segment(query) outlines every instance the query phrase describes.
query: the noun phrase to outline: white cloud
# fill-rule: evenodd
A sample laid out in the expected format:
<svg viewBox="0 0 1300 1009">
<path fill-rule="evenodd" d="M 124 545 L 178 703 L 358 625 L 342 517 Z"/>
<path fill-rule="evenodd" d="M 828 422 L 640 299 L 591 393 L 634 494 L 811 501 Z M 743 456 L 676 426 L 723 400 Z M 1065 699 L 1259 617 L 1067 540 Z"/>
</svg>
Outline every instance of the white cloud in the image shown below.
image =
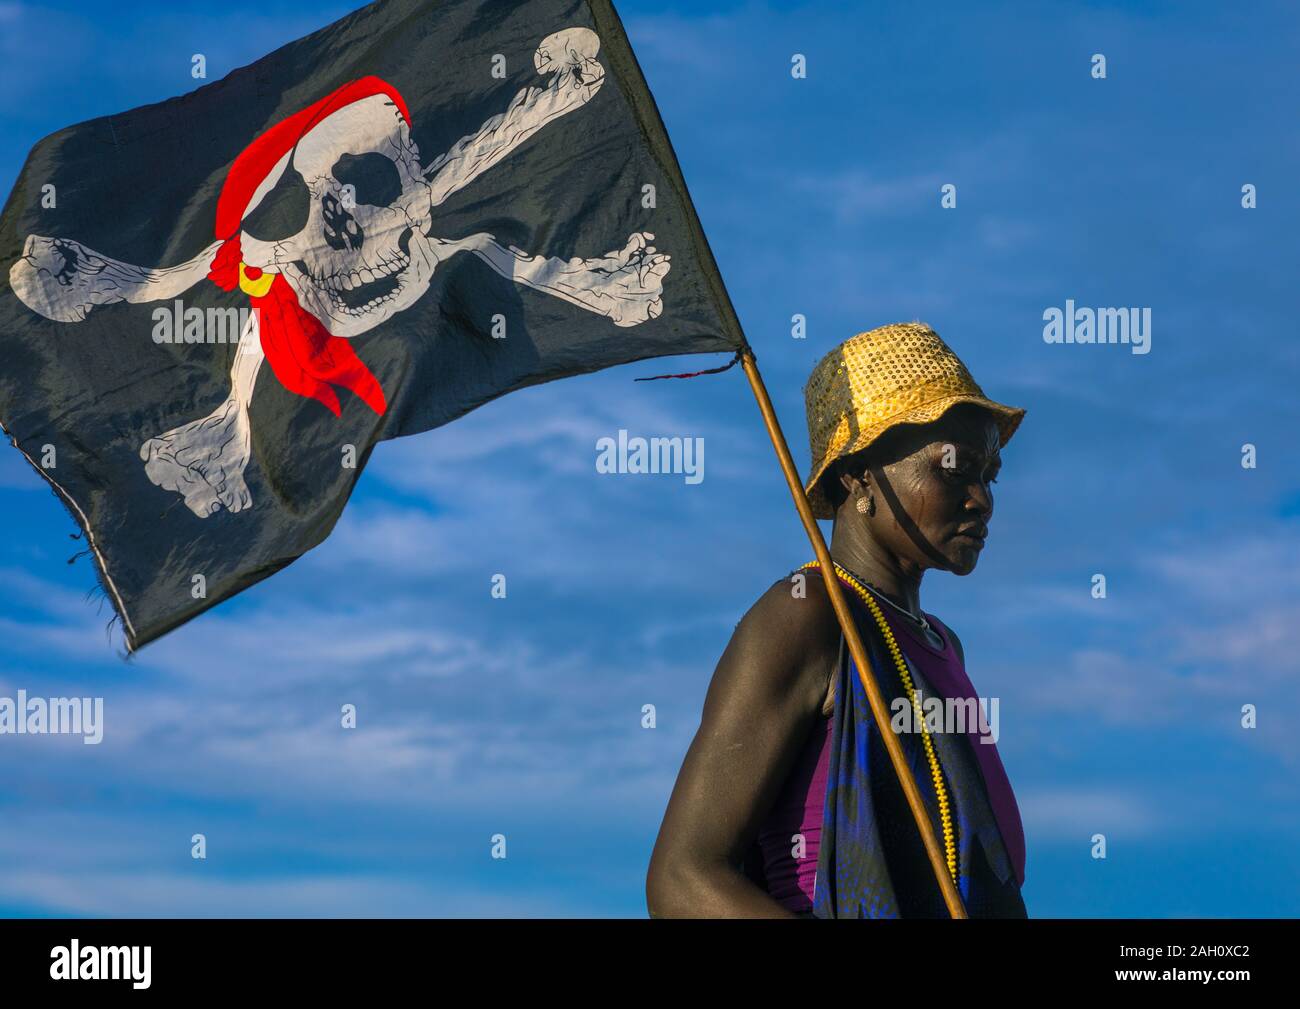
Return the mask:
<svg viewBox="0 0 1300 1009">
<path fill-rule="evenodd" d="M 1119 837 L 1129 839 L 1148 836 L 1165 826 L 1153 813 L 1150 802 L 1142 796 L 1132 792 L 1091 787 L 1072 787 L 1047 790 L 1029 789 L 1016 792 L 1027 841 L 1074 841 L 1085 851 L 1094 833 L 1101 833 L 1112 839 Z"/>
<path fill-rule="evenodd" d="M 907 214 L 915 211 L 922 200 L 931 200 L 937 203 L 944 176 L 934 172 L 887 179 L 881 178 L 862 168 L 845 168 L 805 173 L 789 177 L 788 185 L 795 192 L 811 199 L 814 204 L 821 204 L 839 225 L 847 226 L 864 219 L 899 213 Z"/>
<path fill-rule="evenodd" d="M 593 912 L 583 906 L 581 894 L 546 892 L 493 893 L 488 887 L 447 882 L 442 885 L 408 877 L 399 878 L 356 871 L 288 877 L 233 879 L 217 875 L 205 861 L 195 861 L 193 873 L 183 874 L 144 870 L 126 871 L 108 869 L 71 874 L 29 869 L 0 880 L 0 900 L 33 905 L 54 914 L 78 917 L 240 917 L 345 918 L 463 917 L 512 918 L 584 916 Z"/>
</svg>

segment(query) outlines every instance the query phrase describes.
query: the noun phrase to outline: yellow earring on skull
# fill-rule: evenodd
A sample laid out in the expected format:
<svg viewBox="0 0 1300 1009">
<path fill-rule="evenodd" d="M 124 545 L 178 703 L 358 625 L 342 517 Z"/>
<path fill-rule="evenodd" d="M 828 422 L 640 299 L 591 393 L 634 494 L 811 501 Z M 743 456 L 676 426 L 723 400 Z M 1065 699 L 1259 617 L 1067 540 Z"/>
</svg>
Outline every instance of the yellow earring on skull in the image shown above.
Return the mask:
<svg viewBox="0 0 1300 1009">
<path fill-rule="evenodd" d="M 239 265 L 239 284 L 241 291 L 252 297 L 265 297 L 275 280 L 275 274 L 266 273 L 255 267 L 248 267 L 241 261 Z"/>
</svg>

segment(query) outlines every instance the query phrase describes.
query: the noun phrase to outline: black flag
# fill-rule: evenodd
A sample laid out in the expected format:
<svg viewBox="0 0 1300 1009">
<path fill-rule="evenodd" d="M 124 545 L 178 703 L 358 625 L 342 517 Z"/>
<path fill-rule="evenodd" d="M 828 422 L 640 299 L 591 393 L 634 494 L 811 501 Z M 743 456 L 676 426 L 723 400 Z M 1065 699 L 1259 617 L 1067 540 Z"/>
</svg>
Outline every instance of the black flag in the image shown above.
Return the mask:
<svg viewBox="0 0 1300 1009">
<path fill-rule="evenodd" d="M 663 128 L 618 18 L 607 1 L 391 0 L 372 5 L 188 95 L 64 129 L 34 147 L 0 218 L 0 424 L 80 522 L 133 650 L 292 562 L 328 536 L 376 442 L 433 428 L 515 388 L 654 356 L 740 350 L 745 344 Z"/>
</svg>

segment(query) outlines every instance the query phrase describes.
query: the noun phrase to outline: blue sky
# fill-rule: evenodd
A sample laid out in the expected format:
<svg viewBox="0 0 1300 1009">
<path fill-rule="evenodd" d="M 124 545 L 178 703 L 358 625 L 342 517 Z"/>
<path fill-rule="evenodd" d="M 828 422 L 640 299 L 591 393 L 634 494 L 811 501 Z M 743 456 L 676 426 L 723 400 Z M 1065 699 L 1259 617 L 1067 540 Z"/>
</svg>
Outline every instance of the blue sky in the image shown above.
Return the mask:
<svg viewBox="0 0 1300 1009">
<path fill-rule="evenodd" d="M 989 546 L 973 576 L 931 575 L 922 602 L 961 633 L 975 687 L 1001 699 L 1001 752 L 1020 802 L 1029 846 L 1025 900 L 1033 916 L 1276 916 L 1300 914 L 1300 737 L 1300 450 L 1294 437 L 1300 360 L 1296 339 L 1297 15 L 1284 4 L 710 4 L 623 2 L 619 6 L 801 469 L 808 465 L 801 388 L 814 362 L 844 337 L 886 322 L 922 318 L 949 340 L 990 395 L 1029 410 L 1005 457 Z M 123 662 L 84 559 L 66 514 L 14 450 L 0 451 L 0 694 L 104 696 L 107 726 L 99 747 L 65 737 L 0 737 L 0 913 L 40 915 L 644 915 L 643 869 L 714 665 L 740 615 L 770 583 L 811 556 L 742 374 L 633 385 L 633 377 L 713 362 L 653 361 L 513 393 L 447 427 L 379 447 L 334 535 L 295 565 Z M 0 190 L 7 194 L 31 144 L 61 126 L 190 90 L 190 54 L 205 52 L 211 80 L 347 13 L 350 5 L 285 3 L 40 4 L 0 1 Z M 705 478 L 597 474 L 595 442 L 618 432 L 705 438 Z M 1044 343 L 1042 312 L 1066 303 L 1152 308 L 1152 350 Z M 359 729 L 338 729 L 342 703 L 358 705 Z M 492 600 L 489 578 L 507 573 L 509 598 Z M 208 836 L 208 859 L 189 858 L 193 833 Z M 940 186 L 957 185 L 958 208 L 940 209 Z M 794 52 L 808 56 L 807 80 L 788 74 Z M 1240 727 L 1241 705 L 1258 706 L 1258 729 Z M 790 338 L 792 314 L 808 316 L 807 339 Z M 641 705 L 657 705 L 657 728 L 640 728 Z M 508 859 L 489 857 L 495 833 L 507 835 Z M 1106 54 L 1108 78 L 1090 77 L 1092 54 Z M 1240 207 L 1244 183 L 1258 187 L 1258 209 Z M 1094 573 L 1107 575 L 1107 599 L 1089 595 Z M 1107 859 L 1091 858 L 1093 834 L 1107 835 Z M 1257 446 L 1258 468 L 1241 467 L 1242 444 Z"/>
</svg>

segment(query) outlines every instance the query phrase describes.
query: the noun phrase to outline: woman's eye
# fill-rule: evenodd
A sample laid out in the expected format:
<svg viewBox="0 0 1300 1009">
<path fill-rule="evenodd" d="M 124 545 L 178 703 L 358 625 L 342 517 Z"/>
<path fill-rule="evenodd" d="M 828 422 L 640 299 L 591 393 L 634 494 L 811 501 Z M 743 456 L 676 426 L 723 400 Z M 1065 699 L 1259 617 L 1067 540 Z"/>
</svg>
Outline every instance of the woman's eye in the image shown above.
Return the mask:
<svg viewBox="0 0 1300 1009">
<path fill-rule="evenodd" d="M 956 483 L 966 483 L 975 482 L 980 479 L 976 470 L 971 466 L 959 467 L 948 467 L 940 466 L 945 477 Z M 996 472 L 992 477 L 986 478 L 986 483 L 993 484 L 997 482 Z"/>
</svg>

